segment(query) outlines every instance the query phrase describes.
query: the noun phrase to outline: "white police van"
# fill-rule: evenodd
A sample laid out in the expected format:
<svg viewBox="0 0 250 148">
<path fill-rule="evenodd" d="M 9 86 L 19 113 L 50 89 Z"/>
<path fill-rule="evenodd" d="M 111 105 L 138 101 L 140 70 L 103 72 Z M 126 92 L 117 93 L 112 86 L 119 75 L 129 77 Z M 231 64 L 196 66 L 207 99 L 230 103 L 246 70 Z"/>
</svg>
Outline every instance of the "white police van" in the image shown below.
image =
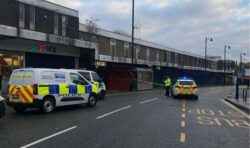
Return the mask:
<svg viewBox="0 0 250 148">
<path fill-rule="evenodd" d="M 105 83 L 102 80 L 95 72 L 87 70 L 77 70 L 77 72 L 85 78 L 91 83 L 96 85 L 98 88 L 98 99 L 103 100 L 101 99 L 105 99 L 106 89 Z"/>
<path fill-rule="evenodd" d="M 12 72 L 9 82 L 8 88 L 8 92 L 7 105 L 11 106 L 18 112 L 24 112 L 27 108 L 32 107 L 40 108 L 42 110 L 47 113 L 52 112 L 55 107 L 60 106 L 80 104 L 86 104 L 91 107 L 95 106 L 97 102 L 98 92 L 98 87 L 87 80 L 76 70 L 64 69 L 53 69 L 31 68 L 25 68 L 21 69 L 17 69 Z"/>
</svg>

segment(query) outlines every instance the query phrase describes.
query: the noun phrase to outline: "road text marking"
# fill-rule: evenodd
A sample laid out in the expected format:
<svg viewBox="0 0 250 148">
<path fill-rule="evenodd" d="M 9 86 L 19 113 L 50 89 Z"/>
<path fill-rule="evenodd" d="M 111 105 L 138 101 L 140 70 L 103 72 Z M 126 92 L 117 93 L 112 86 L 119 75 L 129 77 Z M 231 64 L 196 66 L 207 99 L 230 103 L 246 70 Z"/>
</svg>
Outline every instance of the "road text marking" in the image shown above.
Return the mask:
<svg viewBox="0 0 250 148">
<path fill-rule="evenodd" d="M 27 148 L 34 145 L 49 139 L 64 133 L 74 129 L 78 127 L 77 126 L 73 126 L 73 127 L 66 129 L 62 131 L 61 131 L 49 136 L 36 141 L 24 146 L 20 147 L 21 148 Z"/>
<path fill-rule="evenodd" d="M 104 117 L 115 113 L 129 108 L 132 106 L 126 106 L 126 107 L 113 111 L 106 114 L 100 116 L 95 119 L 100 119 Z"/>
<path fill-rule="evenodd" d="M 142 104 L 152 101 L 158 100 L 160 98 L 155 98 L 153 99 L 148 100 L 141 102 L 139 103 Z"/>
<path fill-rule="evenodd" d="M 250 116 L 245 113 L 234 106 L 224 100 L 221 100 L 221 101 L 232 108 L 240 113 L 244 116 L 248 118 L 249 120 L 250 118 Z"/>
<path fill-rule="evenodd" d="M 180 136 L 180 142 L 183 143 L 186 141 L 186 137 L 185 133 L 181 133 Z"/>
</svg>

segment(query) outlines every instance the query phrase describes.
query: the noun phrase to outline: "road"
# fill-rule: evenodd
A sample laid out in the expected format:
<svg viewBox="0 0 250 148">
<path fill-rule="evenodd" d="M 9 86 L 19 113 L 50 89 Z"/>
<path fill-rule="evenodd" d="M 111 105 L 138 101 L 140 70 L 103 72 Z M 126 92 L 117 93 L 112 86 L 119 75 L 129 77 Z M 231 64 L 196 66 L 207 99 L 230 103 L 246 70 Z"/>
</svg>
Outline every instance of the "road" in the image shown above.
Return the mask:
<svg viewBox="0 0 250 148">
<path fill-rule="evenodd" d="M 75 106 L 59 108 L 53 114 L 44 114 L 36 110 L 29 110 L 24 114 L 18 114 L 8 107 L 6 116 L 0 120 L 0 148 L 28 147 L 47 148 L 85 147 L 96 148 L 101 147 L 108 148 L 112 147 L 131 148 L 177 148 L 181 147 L 194 148 L 217 148 L 221 147 L 232 148 L 249 148 L 249 116 L 242 114 L 236 109 L 227 104 L 223 99 L 233 88 L 231 87 L 210 87 L 199 89 L 199 100 L 197 101 L 188 98 L 178 99 L 174 99 L 170 97 L 165 97 L 162 90 L 155 90 L 135 92 L 126 94 L 118 94 L 107 97 L 107 99 L 99 102 L 95 108 L 90 108 L 83 106 Z"/>
</svg>

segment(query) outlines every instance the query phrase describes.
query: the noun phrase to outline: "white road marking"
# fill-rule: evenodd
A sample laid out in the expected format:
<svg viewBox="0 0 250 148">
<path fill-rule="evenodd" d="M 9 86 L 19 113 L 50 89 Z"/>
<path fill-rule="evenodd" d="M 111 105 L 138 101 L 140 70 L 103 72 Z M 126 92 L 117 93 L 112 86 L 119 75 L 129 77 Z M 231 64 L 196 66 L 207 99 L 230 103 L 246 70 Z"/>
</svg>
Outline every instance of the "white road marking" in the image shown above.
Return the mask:
<svg viewBox="0 0 250 148">
<path fill-rule="evenodd" d="M 244 116 L 250 119 L 250 116 L 245 113 L 239 109 L 229 103 L 224 100 L 221 100 L 221 101 L 235 110 L 239 112 Z"/>
<path fill-rule="evenodd" d="M 106 116 L 113 114 L 122 110 L 124 110 L 130 108 L 132 106 L 126 106 L 126 107 L 113 111 L 106 114 L 100 116 L 95 119 L 100 119 Z"/>
<path fill-rule="evenodd" d="M 184 129 L 185 125 L 185 121 L 182 121 L 181 123 L 181 127 L 183 127 Z"/>
<path fill-rule="evenodd" d="M 73 127 L 66 129 L 62 131 L 56 133 L 47 137 L 41 139 L 31 143 L 21 147 L 19 148 L 27 148 L 37 144 L 44 141 L 59 135 L 74 129 L 78 127 L 77 126 L 73 126 Z"/>
<path fill-rule="evenodd" d="M 182 118 L 185 118 L 185 113 L 183 113 L 182 116 Z"/>
<path fill-rule="evenodd" d="M 141 102 L 139 103 L 142 104 L 152 101 L 158 100 L 160 98 L 155 98 L 153 99 L 148 100 Z"/>
</svg>

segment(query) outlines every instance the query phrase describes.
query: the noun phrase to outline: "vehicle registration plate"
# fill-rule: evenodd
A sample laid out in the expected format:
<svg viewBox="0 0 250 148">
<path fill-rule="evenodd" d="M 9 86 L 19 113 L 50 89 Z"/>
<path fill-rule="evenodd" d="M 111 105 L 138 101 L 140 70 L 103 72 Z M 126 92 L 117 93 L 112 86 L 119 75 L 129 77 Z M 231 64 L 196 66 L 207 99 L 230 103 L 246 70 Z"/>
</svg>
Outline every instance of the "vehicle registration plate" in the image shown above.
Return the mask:
<svg viewBox="0 0 250 148">
<path fill-rule="evenodd" d="M 20 99 L 20 96 L 16 94 L 15 94 L 11 96 L 11 99 L 15 101 L 16 101 Z"/>
</svg>

